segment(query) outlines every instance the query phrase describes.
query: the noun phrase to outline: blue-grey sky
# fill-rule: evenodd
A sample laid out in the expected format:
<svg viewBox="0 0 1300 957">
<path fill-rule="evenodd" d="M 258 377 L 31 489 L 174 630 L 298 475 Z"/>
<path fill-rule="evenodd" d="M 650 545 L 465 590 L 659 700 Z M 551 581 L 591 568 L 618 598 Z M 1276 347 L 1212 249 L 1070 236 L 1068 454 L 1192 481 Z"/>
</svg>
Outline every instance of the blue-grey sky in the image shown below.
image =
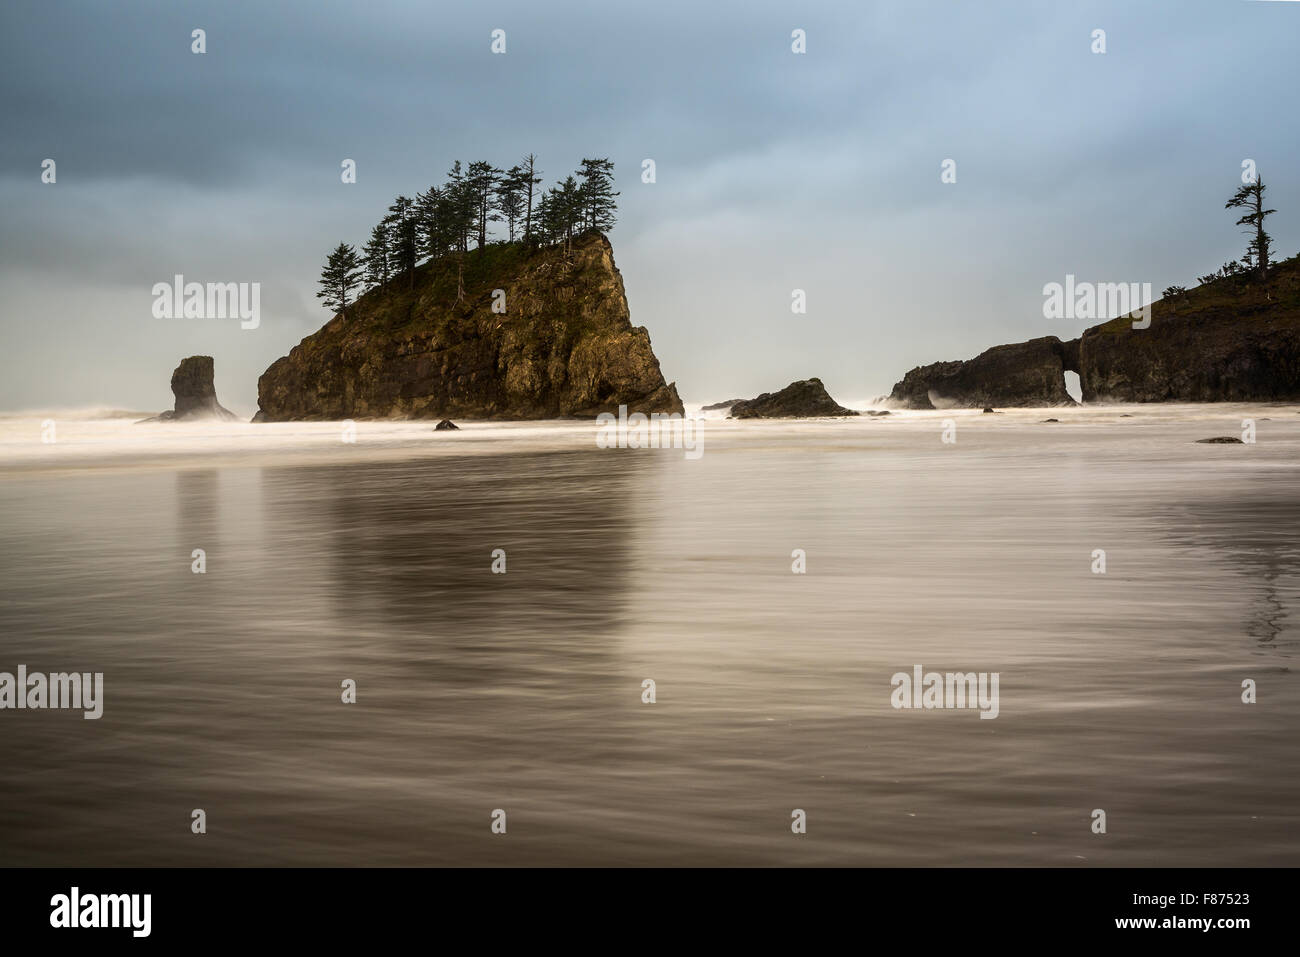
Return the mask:
<svg viewBox="0 0 1300 957">
<path fill-rule="evenodd" d="M 251 414 L 259 373 L 329 318 L 313 293 L 325 253 L 340 240 L 361 245 L 393 196 L 439 183 L 454 159 L 487 159 L 503 167 L 534 151 L 549 184 L 590 155 L 614 159 L 622 218 L 611 235 L 635 323 L 647 326 L 664 371 L 688 402 L 749 396 L 816 374 L 844 402 L 883 393 L 914 364 L 971 356 L 993 344 L 1050 334 L 1073 338 L 1087 322 L 1044 319 L 1042 286 L 1072 273 L 1082 280 L 1185 285 L 1245 250 L 1225 201 L 1239 183 L 1243 159 L 1256 161 L 1278 212 L 1269 222 L 1283 257 L 1300 251 L 1300 171 L 1295 93 L 1300 87 L 1300 3 L 1236 0 L 1046 3 L 891 0 L 887 2 L 396 2 L 39 2 L 8 0 L 0 9 L 0 337 L 0 408 L 170 407 L 169 374 L 183 355 L 213 354 L 222 404 Z M 153 318 L 151 286 L 178 273 L 197 282 L 261 282 L 261 328 L 241 331 L 237 321 Z M 807 291 L 807 314 L 791 313 L 791 290 Z M 344 158 L 357 161 L 357 184 L 339 181 Z M 642 159 L 656 160 L 657 183 L 640 182 Z M 206 30 L 206 54 L 191 53 L 191 30 Z M 57 183 L 41 183 L 43 159 L 57 161 Z M 489 50 L 495 28 L 506 30 L 506 54 Z M 806 30 L 807 54 L 791 52 L 794 29 Z M 943 160 L 956 160 L 957 182 L 941 183 Z M 1094 29 L 1106 30 L 1106 53 L 1092 53 Z"/>
</svg>

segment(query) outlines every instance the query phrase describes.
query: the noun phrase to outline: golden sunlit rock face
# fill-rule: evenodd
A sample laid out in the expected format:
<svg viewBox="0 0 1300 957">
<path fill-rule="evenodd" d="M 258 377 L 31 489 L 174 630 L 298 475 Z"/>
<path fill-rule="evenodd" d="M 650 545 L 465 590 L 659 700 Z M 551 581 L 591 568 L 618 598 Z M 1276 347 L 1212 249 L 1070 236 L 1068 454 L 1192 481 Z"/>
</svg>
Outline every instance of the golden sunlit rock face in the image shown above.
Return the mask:
<svg viewBox="0 0 1300 957">
<path fill-rule="evenodd" d="M 684 411 L 675 386 L 665 382 L 645 328 L 632 326 L 623 284 L 607 238 L 592 231 L 577 239 L 568 251 L 562 246 L 530 251 L 519 244 L 501 244 L 430 262 L 366 295 L 271 366 L 259 379 L 260 421 L 388 417 L 416 418 L 525 419 L 591 416 L 623 406 L 642 413 Z"/>
</svg>

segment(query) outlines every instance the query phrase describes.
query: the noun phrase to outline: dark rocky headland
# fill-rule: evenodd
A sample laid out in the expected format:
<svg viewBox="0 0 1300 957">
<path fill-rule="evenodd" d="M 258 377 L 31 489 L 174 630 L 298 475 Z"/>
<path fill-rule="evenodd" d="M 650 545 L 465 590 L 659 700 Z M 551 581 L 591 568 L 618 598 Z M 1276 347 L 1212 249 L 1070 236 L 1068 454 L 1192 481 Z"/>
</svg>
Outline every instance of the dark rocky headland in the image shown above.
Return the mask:
<svg viewBox="0 0 1300 957">
<path fill-rule="evenodd" d="M 952 407 L 983 408 L 1001 406 L 1054 406 L 1075 404 L 1065 389 L 1064 371 L 1077 367 L 1077 342 L 1071 355 L 1066 353 L 1070 346 L 1052 335 L 1020 343 L 993 347 L 971 360 L 940 362 L 912 369 L 893 388 L 890 399 L 893 404 L 906 408 L 921 409 Z"/>
<path fill-rule="evenodd" d="M 569 252 L 559 245 L 530 251 L 521 244 L 492 244 L 458 258 L 454 253 L 417 266 L 412 280 L 405 274 L 364 295 L 266 370 L 259 380 L 259 411 L 254 421 L 362 418 L 496 419 L 501 420 L 589 417 L 626 405 L 631 412 L 684 412 L 674 384 L 665 383 L 646 328 L 632 326 L 622 280 L 606 236 L 593 231 L 576 238 Z M 504 290 L 505 313 L 493 312 L 494 290 Z"/>
<path fill-rule="evenodd" d="M 1174 292 L 1152 305 L 1150 327 L 1134 329 L 1132 317 L 1120 317 L 1085 330 L 1079 338 L 1064 342 L 1053 335 L 992 348 L 969 360 L 934 363 L 912 369 L 893 388 L 890 401 L 903 408 L 1056 406 L 1075 404 L 1065 390 L 1064 372 L 1078 373 L 1084 402 L 1141 402 L 1290 401 L 1300 399 L 1300 258 L 1294 257 L 1272 267 L 1267 282 L 1253 274 L 1227 275 L 1188 291 Z"/>
</svg>

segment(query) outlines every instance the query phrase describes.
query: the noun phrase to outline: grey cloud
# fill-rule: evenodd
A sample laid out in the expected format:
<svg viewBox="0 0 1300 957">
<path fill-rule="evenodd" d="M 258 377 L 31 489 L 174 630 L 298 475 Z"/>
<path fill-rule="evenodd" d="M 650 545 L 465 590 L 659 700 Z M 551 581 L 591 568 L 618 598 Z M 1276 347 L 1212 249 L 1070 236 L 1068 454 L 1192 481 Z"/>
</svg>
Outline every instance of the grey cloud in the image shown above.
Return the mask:
<svg viewBox="0 0 1300 957">
<path fill-rule="evenodd" d="M 1044 326 L 1040 287 L 1066 273 L 1182 284 L 1237 254 L 1242 243 L 1222 205 L 1244 156 L 1259 161 L 1277 209 L 1275 233 L 1285 255 L 1300 249 L 1300 183 L 1291 178 L 1299 136 L 1289 100 L 1300 76 L 1294 48 L 1298 5 L 1195 3 L 1048 5 L 1029 3 L 638 4 L 510 3 L 496 5 L 167 2 L 39 4 L 23 0 L 0 7 L 0 88 L 4 89 L 0 165 L 0 336 L 0 404 L 10 408 L 95 401 L 160 406 L 174 361 L 190 351 L 216 354 L 223 402 L 251 408 L 259 372 L 327 318 L 312 297 L 322 257 L 337 240 L 360 244 L 393 195 L 426 188 L 458 157 L 508 163 L 534 150 L 548 179 L 568 173 L 585 154 L 614 157 L 623 218 L 612 237 L 636 321 L 649 327 L 665 371 L 690 399 L 725 398 L 820 374 L 836 394 L 857 399 L 886 389 L 913 363 L 970 355 L 997 341 L 1079 331 Z M 177 271 L 204 280 L 264 282 L 265 328 L 255 334 L 139 320 L 149 286 Z M 787 307 L 791 287 L 808 289 L 810 314 L 795 318 Z M 60 163 L 57 186 L 39 184 L 39 162 L 49 155 Z M 489 54 L 489 32 L 507 29 L 508 55 Z M 340 160 L 358 161 L 358 185 L 339 184 Z M 1090 55 L 1089 33 L 1107 28 L 1109 53 Z M 788 52 L 793 27 L 808 31 L 808 55 Z M 957 159 L 958 184 L 939 184 L 939 163 Z M 208 54 L 189 53 L 192 28 L 207 30 Z M 638 181 L 644 157 L 659 163 L 657 184 Z"/>
</svg>

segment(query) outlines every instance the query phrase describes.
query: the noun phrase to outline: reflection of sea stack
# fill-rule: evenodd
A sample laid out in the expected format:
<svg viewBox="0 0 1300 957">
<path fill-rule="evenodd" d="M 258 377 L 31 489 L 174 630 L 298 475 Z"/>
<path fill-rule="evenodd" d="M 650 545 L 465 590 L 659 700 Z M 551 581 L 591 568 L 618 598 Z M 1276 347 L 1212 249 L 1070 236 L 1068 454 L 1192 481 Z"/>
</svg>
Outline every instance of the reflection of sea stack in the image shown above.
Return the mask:
<svg viewBox="0 0 1300 957">
<path fill-rule="evenodd" d="M 216 396 L 214 384 L 214 359 L 210 356 L 192 356 L 183 359 L 172 374 L 171 387 L 175 397 L 174 408 L 146 421 L 146 422 L 215 419 L 224 421 L 234 420 L 238 417 L 220 405 Z"/>
</svg>

